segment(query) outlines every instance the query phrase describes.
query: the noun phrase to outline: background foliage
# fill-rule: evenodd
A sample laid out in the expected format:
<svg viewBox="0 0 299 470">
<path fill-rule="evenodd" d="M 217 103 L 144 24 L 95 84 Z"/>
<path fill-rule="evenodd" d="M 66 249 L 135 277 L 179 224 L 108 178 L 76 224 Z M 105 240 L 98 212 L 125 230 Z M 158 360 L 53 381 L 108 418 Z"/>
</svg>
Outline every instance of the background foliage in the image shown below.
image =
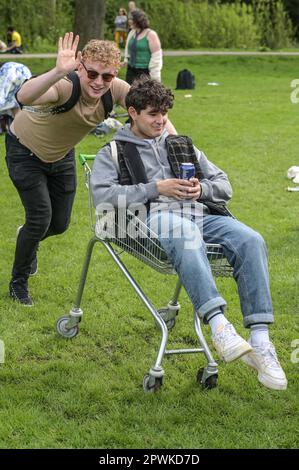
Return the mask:
<svg viewBox="0 0 299 470">
<path fill-rule="evenodd" d="M 289 47 L 294 40 L 294 29 L 281 0 L 254 0 L 249 3 L 239 1 L 227 2 L 200 0 L 163 0 L 141 0 L 136 4 L 148 13 L 151 21 L 151 27 L 158 32 L 164 48 L 193 48 L 197 47 L 214 48 L 253 48 L 259 46 L 272 48 Z M 112 0 L 107 3 L 106 19 L 108 32 L 112 35 L 114 14 L 119 7 L 125 5 L 123 0 Z M 167 29 L 165 25 L 165 18 L 167 18 Z"/>
<path fill-rule="evenodd" d="M 74 17 L 75 5 L 73 0 L 23 0 L 19 1 L 9 0 L 0 0 L 0 16 L 2 29 L 0 38 L 6 42 L 6 26 L 13 25 L 21 33 L 26 50 L 36 50 L 41 52 L 51 50 L 51 46 L 56 50 L 57 39 L 60 34 L 65 31 L 71 30 L 74 23 Z"/>
<path fill-rule="evenodd" d="M 271 49 L 289 47 L 293 44 L 296 30 L 284 8 L 288 9 L 295 21 L 299 13 L 290 0 L 254 0 L 239 0 L 231 1 L 209 0 L 140 0 L 136 5 L 148 12 L 151 22 L 151 27 L 157 31 L 161 39 L 162 47 L 174 49 L 183 48 L 267 48 Z M 1 38 L 5 40 L 5 28 L 12 23 L 22 34 L 27 51 L 46 51 L 56 50 L 57 37 L 65 31 L 73 29 L 75 22 L 75 0 L 23 0 L 19 3 L 12 0 L 0 0 L 0 19 L 4 29 L 1 33 Z M 127 1 L 121 0 L 108 0 L 106 4 L 106 13 L 104 29 L 104 35 L 108 40 L 113 38 L 114 19 L 120 7 L 127 7 Z M 165 23 L 167 18 L 167 28 Z"/>
</svg>

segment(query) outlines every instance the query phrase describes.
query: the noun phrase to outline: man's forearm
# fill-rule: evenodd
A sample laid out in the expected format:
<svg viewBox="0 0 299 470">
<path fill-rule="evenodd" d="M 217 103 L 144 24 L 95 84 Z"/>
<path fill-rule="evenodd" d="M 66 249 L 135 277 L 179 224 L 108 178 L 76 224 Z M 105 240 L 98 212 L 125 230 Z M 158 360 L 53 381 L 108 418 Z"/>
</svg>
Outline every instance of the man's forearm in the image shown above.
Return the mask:
<svg viewBox="0 0 299 470">
<path fill-rule="evenodd" d="M 57 71 L 56 67 L 49 71 L 37 77 L 30 79 L 30 81 L 25 82 L 17 94 L 17 97 L 20 102 L 25 105 L 29 105 L 32 104 L 48 91 L 51 87 L 61 79 L 65 75 L 62 73 Z M 52 93 L 49 94 L 48 102 L 55 102 L 58 98 L 53 91 Z"/>
</svg>

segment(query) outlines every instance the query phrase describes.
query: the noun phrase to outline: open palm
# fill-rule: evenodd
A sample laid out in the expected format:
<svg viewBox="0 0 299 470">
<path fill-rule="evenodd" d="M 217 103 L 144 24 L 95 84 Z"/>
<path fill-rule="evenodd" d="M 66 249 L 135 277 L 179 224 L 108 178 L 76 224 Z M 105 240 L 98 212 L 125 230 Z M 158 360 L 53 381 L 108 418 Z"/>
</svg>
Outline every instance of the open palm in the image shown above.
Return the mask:
<svg viewBox="0 0 299 470">
<path fill-rule="evenodd" d="M 56 62 L 56 66 L 59 71 L 66 74 L 76 69 L 80 62 L 81 56 L 81 52 L 78 53 L 76 58 L 76 52 L 79 41 L 79 35 L 74 36 L 72 32 L 69 33 L 65 33 L 64 38 L 60 37 L 58 44 L 58 53 Z"/>
</svg>

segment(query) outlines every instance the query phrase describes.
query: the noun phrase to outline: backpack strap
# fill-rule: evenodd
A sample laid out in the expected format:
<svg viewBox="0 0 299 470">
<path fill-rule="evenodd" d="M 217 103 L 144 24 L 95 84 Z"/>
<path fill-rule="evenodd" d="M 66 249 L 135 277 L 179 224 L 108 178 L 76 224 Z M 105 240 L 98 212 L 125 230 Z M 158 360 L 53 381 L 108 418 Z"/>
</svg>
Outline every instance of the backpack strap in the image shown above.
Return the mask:
<svg viewBox="0 0 299 470">
<path fill-rule="evenodd" d="M 140 157 L 136 144 L 129 142 L 125 142 L 124 149 L 123 158 L 128 171 L 132 181 L 132 184 L 148 183 L 148 181 L 143 163 Z"/>
<path fill-rule="evenodd" d="M 115 140 L 111 140 L 113 141 L 110 141 L 111 155 L 112 159 L 116 166 L 118 171 L 119 174 L 120 172 L 118 157 L 118 152 L 117 145 Z"/>
<path fill-rule="evenodd" d="M 67 77 L 72 83 L 73 84 L 72 91 L 70 98 L 63 104 L 58 106 L 53 107 L 51 110 L 51 114 L 57 114 L 64 113 L 68 111 L 73 108 L 79 99 L 81 93 L 81 89 L 79 77 L 75 71 L 71 71 L 67 76 Z"/>
<path fill-rule="evenodd" d="M 105 94 L 101 96 L 101 100 L 104 108 L 105 119 L 108 117 L 113 108 L 113 103 L 112 94 L 110 89 L 108 89 L 108 90 Z"/>
<path fill-rule="evenodd" d="M 147 183 L 148 181 L 143 163 L 141 159 L 136 145 L 130 142 L 126 142 L 117 140 L 113 140 L 109 143 L 111 150 L 111 157 L 117 168 L 119 175 L 119 180 L 121 185 L 127 185 L 143 183 Z"/>
</svg>

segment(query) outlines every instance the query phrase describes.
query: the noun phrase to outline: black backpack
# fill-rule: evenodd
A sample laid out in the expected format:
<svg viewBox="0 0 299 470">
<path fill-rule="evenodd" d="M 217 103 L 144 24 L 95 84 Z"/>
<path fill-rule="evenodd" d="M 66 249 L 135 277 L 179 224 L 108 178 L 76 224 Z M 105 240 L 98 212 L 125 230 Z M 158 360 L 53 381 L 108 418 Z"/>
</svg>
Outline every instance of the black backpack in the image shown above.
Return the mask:
<svg viewBox="0 0 299 470">
<path fill-rule="evenodd" d="M 179 72 L 177 76 L 176 89 L 194 89 L 195 87 L 195 77 L 189 70 L 185 69 Z"/>
<path fill-rule="evenodd" d="M 80 81 L 77 73 L 73 71 L 66 76 L 72 81 L 73 86 L 72 93 L 70 97 L 66 102 L 61 105 L 53 107 L 51 110 L 51 114 L 57 114 L 64 113 L 68 111 L 73 108 L 79 99 L 81 92 Z M 103 104 L 105 115 L 105 119 L 108 117 L 113 108 L 113 103 L 112 96 L 110 88 L 103 96 L 102 94 L 101 100 Z"/>
</svg>

